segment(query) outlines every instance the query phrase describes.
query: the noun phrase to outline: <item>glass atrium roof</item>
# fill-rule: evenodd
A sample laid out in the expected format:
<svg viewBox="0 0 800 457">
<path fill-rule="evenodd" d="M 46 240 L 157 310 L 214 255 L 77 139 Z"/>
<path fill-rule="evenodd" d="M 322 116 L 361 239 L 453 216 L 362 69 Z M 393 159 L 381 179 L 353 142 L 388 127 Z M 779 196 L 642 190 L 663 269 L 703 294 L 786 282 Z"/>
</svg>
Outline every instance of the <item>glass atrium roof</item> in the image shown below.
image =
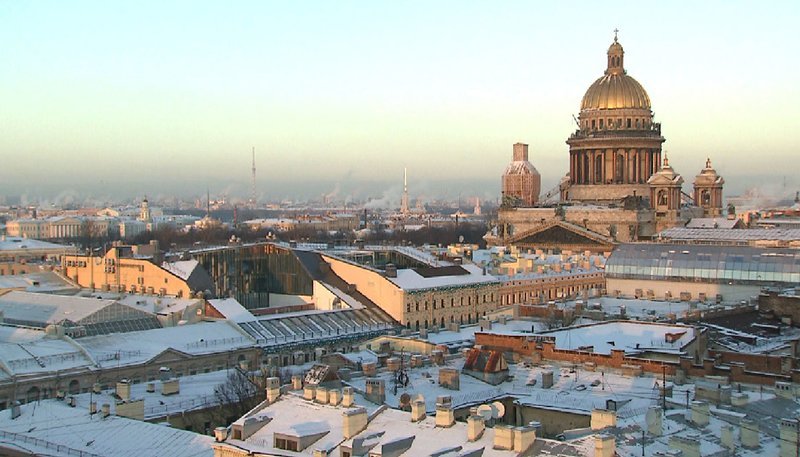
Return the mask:
<svg viewBox="0 0 800 457">
<path fill-rule="evenodd" d="M 695 245 L 643 244 L 624 244 L 615 249 L 606 264 L 606 276 L 612 278 L 670 280 L 681 280 L 726 283 L 752 283 L 769 284 L 774 283 L 795 284 L 800 283 L 800 250 L 792 249 L 778 249 L 746 247 Z"/>
</svg>

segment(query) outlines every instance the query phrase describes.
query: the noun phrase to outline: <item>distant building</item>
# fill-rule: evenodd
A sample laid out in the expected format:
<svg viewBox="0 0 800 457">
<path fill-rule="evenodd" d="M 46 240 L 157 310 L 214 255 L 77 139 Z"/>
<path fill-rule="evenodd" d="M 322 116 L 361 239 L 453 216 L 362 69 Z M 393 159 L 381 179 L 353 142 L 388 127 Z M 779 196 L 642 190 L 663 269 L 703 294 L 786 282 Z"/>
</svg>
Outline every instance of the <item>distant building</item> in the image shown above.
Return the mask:
<svg viewBox="0 0 800 457">
<path fill-rule="evenodd" d="M 577 122 L 578 128 L 566 139 L 569 146 L 569 172 L 554 189 L 542 195 L 544 201 L 538 202 L 536 198 L 507 198 L 519 191 L 503 185 L 504 206 L 499 210 L 497 230 L 486 238 L 490 244 L 532 246 L 532 235 L 538 238 L 537 243 L 559 244 L 566 237 L 577 250 L 598 249 L 598 244 L 613 244 L 649 239 L 665 228 L 680 226 L 693 217 L 718 216 L 722 210 L 722 188 L 724 181 L 711 166 L 709 159 L 694 183 L 694 196 L 682 193 L 683 179 L 662 155 L 663 138 L 660 123 L 655 122 L 649 95 L 638 81 L 628 75 L 624 65 L 624 51 L 616 36 L 607 53 L 607 67 L 603 75 L 590 85 L 583 97 Z M 513 165 L 524 156 L 521 149 L 518 158 L 515 144 L 515 161 L 507 170 L 507 174 L 518 168 Z M 555 208 L 549 198 L 559 194 L 561 204 Z M 550 229 L 556 221 L 562 225 L 543 234 L 542 228 Z M 510 173 L 518 182 L 520 173 Z"/>
</svg>

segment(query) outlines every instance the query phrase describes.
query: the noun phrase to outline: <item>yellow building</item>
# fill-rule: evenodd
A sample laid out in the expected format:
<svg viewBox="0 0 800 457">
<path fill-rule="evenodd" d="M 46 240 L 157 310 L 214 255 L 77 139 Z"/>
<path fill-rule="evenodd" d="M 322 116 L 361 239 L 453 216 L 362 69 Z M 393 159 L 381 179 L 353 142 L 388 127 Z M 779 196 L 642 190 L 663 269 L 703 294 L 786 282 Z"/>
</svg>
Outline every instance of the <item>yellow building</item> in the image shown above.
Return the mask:
<svg viewBox="0 0 800 457">
<path fill-rule="evenodd" d="M 149 258 L 133 257 L 133 246 L 114 246 L 102 257 L 87 255 L 68 255 L 62 257 L 62 266 L 67 277 L 82 287 L 123 292 L 164 295 L 182 297 L 190 297 L 195 293 L 214 289 L 208 276 L 197 261 L 164 262 L 161 266 L 153 261 L 158 255 Z"/>
<path fill-rule="evenodd" d="M 478 322 L 480 318 L 498 307 L 500 296 L 500 281 L 474 265 L 456 265 L 407 268 L 397 268 L 389 264 L 384 272 L 331 256 L 322 256 L 333 272 L 379 306 L 393 318 L 409 329 L 415 330 L 438 327 L 442 328 L 451 323 L 465 324 Z"/>
</svg>

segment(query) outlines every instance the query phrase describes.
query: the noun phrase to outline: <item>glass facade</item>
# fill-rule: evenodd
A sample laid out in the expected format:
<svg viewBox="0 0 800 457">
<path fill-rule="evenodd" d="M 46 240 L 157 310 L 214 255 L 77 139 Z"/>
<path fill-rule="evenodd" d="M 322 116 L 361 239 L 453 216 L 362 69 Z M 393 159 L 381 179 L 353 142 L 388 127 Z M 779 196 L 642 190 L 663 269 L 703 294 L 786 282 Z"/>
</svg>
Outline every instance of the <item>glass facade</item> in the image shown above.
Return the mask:
<svg viewBox="0 0 800 457">
<path fill-rule="evenodd" d="M 728 246 L 646 244 L 624 244 L 615 249 L 606 264 L 606 276 L 610 278 L 631 279 L 674 280 L 694 281 L 735 284 L 749 283 L 794 285 L 800 283 L 800 250 Z"/>
</svg>

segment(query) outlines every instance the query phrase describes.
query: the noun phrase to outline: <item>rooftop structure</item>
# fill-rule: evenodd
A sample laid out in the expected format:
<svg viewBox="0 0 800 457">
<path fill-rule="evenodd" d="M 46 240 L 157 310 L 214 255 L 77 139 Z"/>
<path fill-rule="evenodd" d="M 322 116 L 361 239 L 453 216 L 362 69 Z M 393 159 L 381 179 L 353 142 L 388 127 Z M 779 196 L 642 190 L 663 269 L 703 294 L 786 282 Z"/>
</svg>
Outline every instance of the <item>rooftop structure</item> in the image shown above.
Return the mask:
<svg viewBox="0 0 800 457">
<path fill-rule="evenodd" d="M 113 300 L 106 300 L 73 296 L 56 295 L 18 291 L 12 291 L 0 296 L 0 310 L 3 314 L 2 322 L 13 325 L 25 326 L 43 329 L 50 325 L 58 325 L 63 327 L 63 331 L 72 336 L 77 337 L 124 331 L 141 330 L 159 328 L 160 324 L 154 315 L 134 308 Z"/>
</svg>

